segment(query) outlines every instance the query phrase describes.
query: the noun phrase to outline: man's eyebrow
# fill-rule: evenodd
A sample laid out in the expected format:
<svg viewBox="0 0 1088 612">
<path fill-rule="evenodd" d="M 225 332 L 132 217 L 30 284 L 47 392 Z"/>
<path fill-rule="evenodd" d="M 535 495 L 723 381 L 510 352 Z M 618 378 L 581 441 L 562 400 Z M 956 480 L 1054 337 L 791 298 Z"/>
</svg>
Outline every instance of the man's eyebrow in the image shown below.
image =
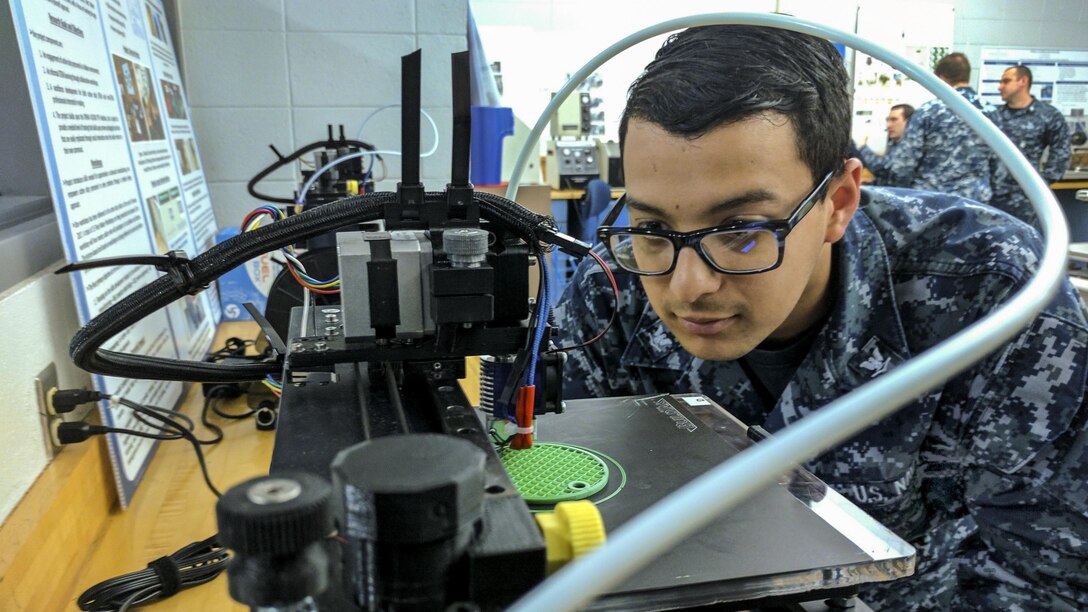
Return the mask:
<svg viewBox="0 0 1088 612">
<path fill-rule="evenodd" d="M 778 200 L 777 195 L 763 189 L 753 189 L 742 194 L 724 200 L 711 206 L 702 212 L 710 215 L 724 214 L 746 205 L 758 203 L 771 202 Z M 628 195 L 625 203 L 630 210 L 658 216 L 667 216 L 666 211 L 660 207 L 633 199 Z"/>
</svg>

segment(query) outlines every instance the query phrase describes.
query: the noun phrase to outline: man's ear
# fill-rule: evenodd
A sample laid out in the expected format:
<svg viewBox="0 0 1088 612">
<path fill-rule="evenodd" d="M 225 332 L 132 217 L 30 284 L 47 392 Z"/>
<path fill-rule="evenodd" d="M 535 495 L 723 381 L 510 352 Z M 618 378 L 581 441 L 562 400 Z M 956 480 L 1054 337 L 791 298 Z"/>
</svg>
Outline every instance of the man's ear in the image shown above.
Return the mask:
<svg viewBox="0 0 1088 612">
<path fill-rule="evenodd" d="M 862 162 L 855 158 L 845 160 L 845 172 L 832 180 L 826 200 L 830 206 L 826 216 L 827 222 L 825 234 L 825 243 L 835 243 L 841 239 L 850 221 L 856 212 L 860 201 L 860 188 L 862 169 Z"/>
</svg>

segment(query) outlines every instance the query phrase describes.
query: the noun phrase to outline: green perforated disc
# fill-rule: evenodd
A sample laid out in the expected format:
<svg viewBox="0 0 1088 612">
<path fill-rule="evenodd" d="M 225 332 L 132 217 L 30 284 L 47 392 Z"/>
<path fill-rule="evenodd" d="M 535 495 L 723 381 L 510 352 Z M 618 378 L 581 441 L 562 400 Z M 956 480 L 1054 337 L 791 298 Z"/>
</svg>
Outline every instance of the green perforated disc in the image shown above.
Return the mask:
<svg viewBox="0 0 1088 612">
<path fill-rule="evenodd" d="M 609 469 L 600 457 L 584 449 L 556 443 L 536 443 L 531 449 L 515 450 L 507 448 L 499 449 L 498 453 L 515 486 L 525 501 L 529 503 L 552 504 L 564 501 L 583 499 L 600 491 L 608 483 Z"/>
</svg>

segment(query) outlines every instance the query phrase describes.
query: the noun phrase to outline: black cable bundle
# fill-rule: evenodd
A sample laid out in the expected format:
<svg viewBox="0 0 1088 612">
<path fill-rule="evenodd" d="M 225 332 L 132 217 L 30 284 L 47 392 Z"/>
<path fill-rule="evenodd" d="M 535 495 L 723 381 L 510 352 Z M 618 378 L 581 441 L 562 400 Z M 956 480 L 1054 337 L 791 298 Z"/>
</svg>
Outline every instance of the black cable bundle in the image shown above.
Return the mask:
<svg viewBox="0 0 1088 612">
<path fill-rule="evenodd" d="M 230 365 L 194 362 L 120 353 L 98 348 L 105 342 L 140 320 L 190 292 L 192 287 L 179 286 L 172 275 L 165 275 L 130 294 L 100 314 L 75 334 L 70 345 L 70 354 L 76 365 L 89 372 L 133 378 L 218 382 L 231 382 L 260 379 L 279 370 L 273 363 L 237 364 Z M 306 238 L 349 225 L 380 218 L 384 200 L 395 198 L 394 194 L 382 193 L 356 196 L 323 206 L 237 236 L 214 246 L 188 263 L 189 275 L 193 286 L 205 286 L 233 268 L 261 254 Z"/>
<path fill-rule="evenodd" d="M 180 276 L 188 281 L 178 282 L 179 275 L 164 275 L 130 294 L 97 316 L 76 333 L 70 345 L 70 354 L 75 364 L 88 372 L 131 378 L 204 382 L 234 382 L 259 379 L 279 371 L 279 366 L 272 362 L 233 364 L 186 361 L 123 353 L 100 348 L 105 342 L 142 319 L 172 302 L 209 284 L 220 276 L 249 260 L 266 252 L 336 229 L 381 218 L 385 204 L 398 197 L 395 193 L 382 192 L 349 197 L 247 232 L 216 245 L 184 264 L 186 268 Z M 511 229 L 537 249 L 542 242 L 556 240 L 555 221 L 549 217 L 536 214 L 505 198 L 477 192 L 476 199 L 481 205 L 481 214 L 490 221 Z M 445 198 L 445 192 L 431 192 L 425 198 Z"/>
<path fill-rule="evenodd" d="M 229 564 L 231 556 L 219 543 L 217 534 L 209 538 L 186 546 L 172 554 L 149 563 L 147 568 L 103 581 L 87 589 L 76 601 L 80 610 L 99 612 L 119 612 L 176 594 L 179 590 L 203 584 L 216 578 Z"/>
</svg>

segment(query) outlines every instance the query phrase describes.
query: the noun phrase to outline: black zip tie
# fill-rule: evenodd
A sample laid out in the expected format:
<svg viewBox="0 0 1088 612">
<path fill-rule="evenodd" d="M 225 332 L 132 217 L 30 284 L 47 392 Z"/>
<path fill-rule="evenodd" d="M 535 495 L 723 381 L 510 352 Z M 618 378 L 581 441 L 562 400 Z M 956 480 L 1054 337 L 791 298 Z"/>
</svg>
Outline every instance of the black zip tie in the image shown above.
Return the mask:
<svg viewBox="0 0 1088 612">
<path fill-rule="evenodd" d="M 169 274 L 180 291 L 188 295 L 195 295 L 209 286 L 196 282 L 191 266 L 191 261 L 183 250 L 174 250 L 162 255 L 141 255 L 112 257 L 71 263 L 57 270 L 54 274 L 63 274 L 78 271 L 97 268 L 130 265 L 152 265 L 158 270 Z"/>
</svg>

